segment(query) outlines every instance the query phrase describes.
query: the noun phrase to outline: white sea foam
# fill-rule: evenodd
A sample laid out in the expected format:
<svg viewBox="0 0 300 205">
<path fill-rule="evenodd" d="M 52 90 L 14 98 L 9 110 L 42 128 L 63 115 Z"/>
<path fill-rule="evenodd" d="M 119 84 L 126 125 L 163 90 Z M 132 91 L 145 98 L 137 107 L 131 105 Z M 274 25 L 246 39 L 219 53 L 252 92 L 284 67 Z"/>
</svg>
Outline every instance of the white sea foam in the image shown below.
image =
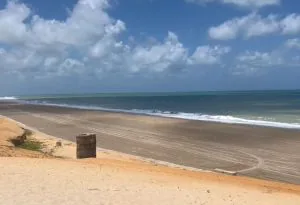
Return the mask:
<svg viewBox="0 0 300 205">
<path fill-rule="evenodd" d="M 193 113 L 175 112 L 155 110 L 141 110 L 135 109 L 131 110 L 119 109 L 113 109 L 105 108 L 97 106 L 86 106 L 78 105 L 60 104 L 56 104 L 39 101 L 26 102 L 26 103 L 33 104 L 38 104 L 70 108 L 85 109 L 92 110 L 107 111 L 127 113 L 135 114 L 139 114 L 155 116 L 183 119 L 194 120 L 213 122 L 225 123 L 230 124 L 237 124 L 252 125 L 259 126 L 272 127 L 292 129 L 300 129 L 300 124 L 295 123 L 275 122 L 276 121 L 258 120 L 246 119 L 232 116 L 228 115 L 209 115 L 198 113 Z"/>
<path fill-rule="evenodd" d="M 15 97 L 0 97 L 0 100 L 17 100 L 17 98 Z"/>
<path fill-rule="evenodd" d="M 234 124 L 243 124 L 260 126 L 275 127 L 283 128 L 296 129 L 300 129 L 300 124 L 294 123 L 274 122 L 274 121 L 254 120 L 240 118 L 231 116 L 213 115 L 205 115 L 189 113 L 179 113 L 174 115 L 172 114 L 161 114 L 161 116 L 176 118 L 205 121 L 216 122 Z"/>
</svg>

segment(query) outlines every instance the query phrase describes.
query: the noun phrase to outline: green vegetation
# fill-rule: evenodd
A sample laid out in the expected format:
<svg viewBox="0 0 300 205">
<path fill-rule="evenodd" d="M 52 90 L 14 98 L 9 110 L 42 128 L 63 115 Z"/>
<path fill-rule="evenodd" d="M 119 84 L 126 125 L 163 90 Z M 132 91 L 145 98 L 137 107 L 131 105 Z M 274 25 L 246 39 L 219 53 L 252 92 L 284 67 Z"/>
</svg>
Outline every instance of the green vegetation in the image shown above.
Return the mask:
<svg viewBox="0 0 300 205">
<path fill-rule="evenodd" d="M 23 127 L 24 133 L 22 135 L 17 137 L 13 139 L 11 139 L 11 141 L 16 147 L 28 150 L 35 151 L 42 151 L 43 145 L 43 143 L 33 139 L 28 138 L 33 135 L 33 132 L 31 130 L 25 129 Z"/>
<path fill-rule="evenodd" d="M 43 143 L 35 140 L 27 139 L 29 140 L 24 140 L 26 141 L 22 144 L 16 147 L 29 150 L 34 151 L 41 151 L 43 147 Z"/>
</svg>

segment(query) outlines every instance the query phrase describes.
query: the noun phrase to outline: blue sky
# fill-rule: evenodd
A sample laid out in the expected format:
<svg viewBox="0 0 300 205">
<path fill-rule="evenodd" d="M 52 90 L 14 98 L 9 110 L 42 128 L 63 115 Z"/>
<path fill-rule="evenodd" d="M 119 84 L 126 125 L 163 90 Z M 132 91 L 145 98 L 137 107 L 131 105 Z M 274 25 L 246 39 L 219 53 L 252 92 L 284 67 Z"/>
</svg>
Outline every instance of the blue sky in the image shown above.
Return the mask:
<svg viewBox="0 0 300 205">
<path fill-rule="evenodd" d="M 20 95 L 54 93 L 120 92 L 192 91 L 205 90 L 242 90 L 265 89 L 300 89 L 300 1 L 290 0 L 131 0 L 56 0 L 50 1 L 30 0 L 8 1 L 0 0 L 0 95 Z"/>
</svg>

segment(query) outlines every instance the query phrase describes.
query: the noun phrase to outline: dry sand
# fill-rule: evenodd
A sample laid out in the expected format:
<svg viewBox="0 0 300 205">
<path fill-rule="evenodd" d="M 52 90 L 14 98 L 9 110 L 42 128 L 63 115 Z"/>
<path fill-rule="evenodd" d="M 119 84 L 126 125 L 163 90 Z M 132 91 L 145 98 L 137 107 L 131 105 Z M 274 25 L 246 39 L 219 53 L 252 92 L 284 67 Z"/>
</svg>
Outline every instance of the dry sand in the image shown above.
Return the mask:
<svg viewBox="0 0 300 205">
<path fill-rule="evenodd" d="M 84 163 L 76 161 L 52 160 L 44 159 L 0 158 L 0 168 L 1 172 L 0 179 L 0 199 L 1 203 L 6 205 L 15 204 L 68 204 L 72 205 L 93 204 L 178 204 L 185 204 L 230 205 L 234 204 L 243 205 L 249 204 L 264 205 L 268 204 L 273 205 L 280 204 L 289 205 L 298 205 L 300 202 L 300 196 L 288 193 L 282 193 L 275 190 L 264 188 L 252 188 L 232 185 L 220 182 L 212 182 L 208 180 L 200 180 L 196 178 L 160 172 L 156 172 L 152 173 L 147 170 L 140 170 L 128 169 L 121 166 L 100 163 L 100 164 L 87 161 Z"/>
<path fill-rule="evenodd" d="M 66 159 L 42 158 L 27 158 L 36 156 L 21 149 L 22 153 L 6 140 L 22 134 L 22 129 L 12 121 L 0 117 L 0 155 L 4 153 L 3 148 L 10 147 L 13 152 L 18 152 L 18 156 L 23 153 L 26 158 L 14 157 L 0 157 L 0 204 L 8 205 L 13 204 L 37 204 L 41 205 L 64 204 L 77 205 L 90 204 L 193 204 L 218 205 L 222 204 L 253 205 L 300 205 L 300 186 L 240 177 L 227 176 L 208 172 L 199 172 L 164 166 L 147 162 L 131 156 L 109 151 L 98 151 L 98 159 L 75 160 L 75 144 L 36 131 L 32 137 L 47 144 L 44 151 Z M 62 141 L 63 147 L 55 147 L 57 141 Z M 44 155 L 36 152 L 37 156 Z"/>
<path fill-rule="evenodd" d="M 12 121 L 7 119 L 3 118 L 0 117 L 0 157 L 30 157 L 41 158 L 45 157 L 45 154 L 31 151 L 17 148 L 14 145 L 11 141 L 13 139 L 17 137 L 23 135 L 24 131 L 22 128 Z"/>
</svg>

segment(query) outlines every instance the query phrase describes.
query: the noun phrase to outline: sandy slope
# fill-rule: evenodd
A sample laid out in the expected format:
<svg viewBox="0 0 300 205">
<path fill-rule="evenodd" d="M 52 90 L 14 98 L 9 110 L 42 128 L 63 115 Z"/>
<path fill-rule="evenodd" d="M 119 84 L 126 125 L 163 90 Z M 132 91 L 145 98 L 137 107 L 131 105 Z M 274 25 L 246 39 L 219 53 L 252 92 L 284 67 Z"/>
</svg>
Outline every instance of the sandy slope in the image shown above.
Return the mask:
<svg viewBox="0 0 300 205">
<path fill-rule="evenodd" d="M 17 137 L 17 136 L 21 136 L 24 132 L 24 130 L 14 122 L 10 120 L 4 118 L 0 116 L 0 157 L 30 157 L 41 158 L 45 157 L 45 154 L 16 148 L 11 142 L 10 140 Z"/>
<path fill-rule="evenodd" d="M 2 204 L 10 205 L 11 204 L 68 204 L 72 205 L 93 204 L 193 204 L 229 204 L 250 204 L 263 205 L 290 204 L 298 205 L 300 202 L 300 196 L 294 195 L 287 193 L 278 193 L 268 189 L 255 189 L 202 180 L 187 177 L 161 173 L 152 173 L 123 169 L 122 167 L 91 163 L 85 162 L 44 159 L 26 159 L 18 158 L 14 159 L 6 158 L 0 158 L 0 168 L 1 172 L 0 179 L 0 200 Z"/>
<path fill-rule="evenodd" d="M 63 147 L 54 147 L 58 139 L 39 133 L 35 133 L 34 137 L 48 144 L 48 149 L 56 155 L 70 158 L 66 159 L 9 158 L 5 157 L 0 158 L 0 204 L 37 204 L 41 205 L 64 204 L 77 205 L 90 204 L 194 204 L 217 205 L 221 204 L 256 205 L 300 205 L 300 186 L 290 185 L 247 178 L 226 176 L 207 172 L 196 172 L 168 167 L 146 162 L 130 156 L 112 152 L 98 152 L 98 159 L 80 160 L 74 160 L 75 150 L 75 145 L 67 141 L 63 141 Z M 11 122 L 3 121 L 0 125 L 0 141 L 4 142 L 4 137 L 12 137 L 20 131 L 18 126 Z"/>
</svg>

